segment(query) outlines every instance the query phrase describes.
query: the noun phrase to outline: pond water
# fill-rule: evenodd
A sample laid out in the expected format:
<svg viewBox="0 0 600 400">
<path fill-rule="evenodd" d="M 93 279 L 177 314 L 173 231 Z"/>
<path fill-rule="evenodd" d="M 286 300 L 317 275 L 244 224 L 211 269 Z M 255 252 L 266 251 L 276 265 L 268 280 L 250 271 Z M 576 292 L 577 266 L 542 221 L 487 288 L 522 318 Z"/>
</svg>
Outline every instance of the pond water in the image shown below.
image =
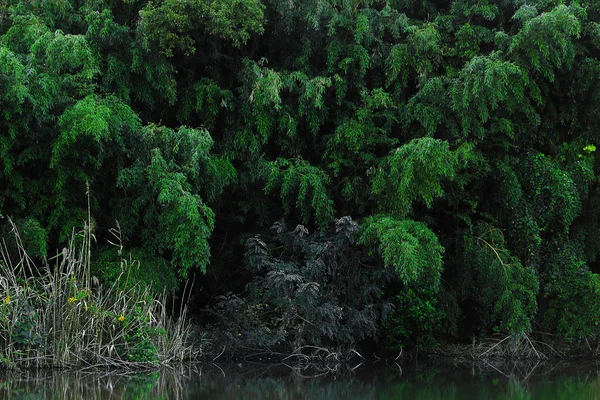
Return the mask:
<svg viewBox="0 0 600 400">
<path fill-rule="evenodd" d="M 149 373 L 130 373 L 70 371 L 51 371 L 0 373 L 0 399 L 258 399 L 290 400 L 295 399 L 428 399 L 548 399 L 557 400 L 600 399 L 600 364 L 594 362 L 562 363 L 538 362 L 504 363 L 462 363 L 453 365 L 446 362 L 428 360 L 423 362 L 398 365 L 368 364 L 349 366 L 298 368 L 282 365 L 235 364 L 230 365 L 204 364 L 183 365 L 173 369 Z"/>
</svg>

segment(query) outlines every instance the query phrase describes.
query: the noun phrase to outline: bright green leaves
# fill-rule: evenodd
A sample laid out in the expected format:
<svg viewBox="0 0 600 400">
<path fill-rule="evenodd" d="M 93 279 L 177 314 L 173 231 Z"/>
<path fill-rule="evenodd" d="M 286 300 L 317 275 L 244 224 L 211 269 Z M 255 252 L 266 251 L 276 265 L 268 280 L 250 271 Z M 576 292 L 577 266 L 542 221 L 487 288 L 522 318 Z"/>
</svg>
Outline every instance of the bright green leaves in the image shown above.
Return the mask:
<svg viewBox="0 0 600 400">
<path fill-rule="evenodd" d="M 360 237 L 359 243 L 369 245 L 377 248 L 387 267 L 394 269 L 405 284 L 413 283 L 421 279 L 426 279 L 431 282 L 434 289 L 438 288 L 443 267 L 442 260 L 444 249 L 439 243 L 437 236 L 423 223 L 407 219 L 399 219 L 382 215 L 366 218 L 363 224 L 364 229 Z"/>
<path fill-rule="evenodd" d="M 97 60 L 85 36 L 74 34 L 66 34 L 60 30 L 52 31 L 38 18 L 33 16 L 22 16 L 15 18 L 14 23 L 2 39 L 21 59 L 28 71 L 28 78 L 24 80 L 28 83 L 29 89 L 32 93 L 31 100 L 39 114 L 35 116 L 40 118 L 50 106 L 62 107 L 66 103 L 85 96 L 91 93 L 93 89 L 93 80 L 99 71 Z"/>
<path fill-rule="evenodd" d="M 23 113 L 26 102 L 30 97 L 30 93 L 27 84 L 26 68 L 20 61 L 17 55 L 6 47 L 0 44 L 0 167 L 3 171 L 0 172 L 0 177 L 5 176 L 10 177 L 14 175 L 12 171 L 15 165 L 18 161 L 15 154 L 11 154 L 11 150 L 17 145 L 18 139 L 17 140 L 18 133 L 22 128 L 22 123 L 19 125 L 19 115 Z M 16 185 L 19 185 L 20 178 L 15 175 L 12 179 Z M 2 195 L 0 195 L 0 205 L 2 202 Z"/>
<path fill-rule="evenodd" d="M 372 191 L 382 209 L 395 215 L 402 217 L 409 214 L 415 201 L 422 201 L 426 206 L 431 207 L 434 199 L 443 195 L 442 180 L 447 179 L 451 180 L 455 177 L 457 160 L 455 154 L 451 151 L 447 142 L 430 138 L 415 139 L 391 152 L 380 167 L 374 174 Z"/>
<path fill-rule="evenodd" d="M 54 205 L 49 223 L 53 227 L 61 227 L 61 238 L 65 240 L 70 236 L 72 228 L 78 225 L 86 213 L 85 200 L 88 184 L 91 188 L 91 197 L 96 197 L 96 190 L 107 187 L 105 171 L 107 161 L 118 159 L 125 146 L 125 138 L 140 129 L 140 121 L 132 109 L 113 97 L 104 98 L 94 95 L 90 95 L 67 108 L 57 121 L 59 131 L 50 146 L 51 152 L 49 166 L 53 172 L 53 185 L 52 189 Z M 74 201 L 71 193 L 79 192 L 80 199 Z M 74 219 L 74 208 L 78 209 L 79 215 Z"/>
<path fill-rule="evenodd" d="M 391 85 L 393 81 L 397 79 L 401 86 L 406 86 L 409 76 L 415 76 L 419 86 L 424 85 L 428 78 L 430 78 L 435 68 L 442 59 L 441 36 L 435 24 L 428 23 L 420 26 L 414 26 L 407 25 L 403 27 L 407 34 L 404 42 L 392 45 L 390 48 L 386 62 L 387 86 Z"/>
<path fill-rule="evenodd" d="M 483 137 L 486 132 L 486 123 L 493 119 L 493 128 L 510 137 L 514 136 L 514 129 L 512 119 L 515 113 L 521 112 L 539 124 L 539 119 L 529 97 L 533 97 L 539 104 L 541 100 L 537 87 L 530 79 L 526 71 L 513 63 L 501 60 L 499 53 L 484 57 L 473 57 L 460 72 L 458 77 L 449 88 L 452 100 L 452 107 L 462 121 L 462 128 L 464 133 L 471 133 L 477 137 Z M 491 118 L 497 110 L 501 117 Z"/>
<path fill-rule="evenodd" d="M 523 4 L 513 15 L 512 19 L 524 23 L 538 16 L 538 12 L 537 8 L 533 5 L 527 4 Z"/>
<path fill-rule="evenodd" d="M 247 41 L 253 33 L 263 33 L 263 19 L 264 7 L 259 0 L 219 0 L 215 1 L 204 1 L 205 12 L 203 9 L 203 17 L 210 33 L 218 37 L 229 40 L 236 46 L 239 46 Z"/>
<path fill-rule="evenodd" d="M 208 241 L 214 225 L 214 214 L 198 195 L 191 193 L 191 186 L 184 174 L 176 171 L 164 158 L 159 149 L 152 149 L 150 163 L 146 169 L 149 184 L 157 195 L 156 200 L 159 209 L 156 222 L 165 229 L 157 238 L 159 253 L 169 249 L 173 249 L 173 263 L 178 266 L 181 276 L 185 277 L 190 268 L 198 266 L 204 272 L 210 256 Z"/>
<path fill-rule="evenodd" d="M 397 121 L 394 112 L 395 102 L 391 95 L 381 88 L 368 92 L 366 90 L 361 93 L 362 102 L 353 117 L 340 122 L 333 135 L 328 137 L 325 155 L 330 161 L 329 166 L 336 176 L 340 174 L 340 170 L 344 168 L 354 168 L 357 162 L 365 166 L 371 166 L 375 160 L 374 152 L 379 148 L 389 148 L 396 143 L 395 139 L 388 137 L 386 127 L 393 125 Z"/>
<path fill-rule="evenodd" d="M 451 7 L 451 13 L 462 20 L 464 18 L 468 18 L 469 22 L 475 18 L 480 17 L 486 20 L 490 21 L 495 19 L 499 13 L 499 6 L 492 0 L 465 0 L 463 1 L 453 1 Z"/>
<path fill-rule="evenodd" d="M 441 276 L 443 247 L 439 244 L 437 236 L 425 224 L 406 218 L 411 214 L 413 202 L 421 201 L 431 208 L 434 199 L 443 195 L 442 179 L 454 179 L 460 158 L 463 162 L 463 157 L 457 157 L 457 153 L 451 151 L 447 142 L 429 138 L 420 138 L 412 141 L 394 150 L 374 173 L 372 191 L 381 209 L 390 215 L 381 215 L 367 218 L 364 223 L 365 229 L 361 238 L 361 243 L 377 247 L 386 265 L 396 270 L 403 282 L 408 284 L 427 276 L 433 287 L 437 290 Z"/>
<path fill-rule="evenodd" d="M 431 73 L 441 58 L 441 37 L 435 25 L 436 24 L 427 23 L 413 30 L 407 39 L 408 46 L 410 50 L 411 57 L 419 82 L 423 83 Z"/>
<path fill-rule="evenodd" d="M 131 109 L 113 98 L 102 99 L 96 96 L 88 96 L 67 109 L 58 120 L 61 132 L 52 147 L 52 157 L 50 161 L 50 167 L 57 167 L 66 156 L 72 157 L 77 155 L 82 146 L 87 147 L 85 157 L 78 160 L 81 166 L 92 164 L 96 169 L 102 165 L 105 142 L 114 141 L 122 144 L 121 131 L 125 126 L 129 129 L 136 129 L 139 123 L 138 119 Z M 90 154 L 89 146 L 92 142 L 97 147 L 95 157 Z"/>
<path fill-rule="evenodd" d="M 225 268 L 239 258 L 239 238 L 262 233 L 284 212 L 292 219 L 324 229 L 336 213 L 366 220 L 363 242 L 382 257 L 368 259 L 399 272 L 407 306 L 431 316 L 441 293 L 449 293 L 467 277 L 474 283 L 462 299 L 484 298 L 479 314 L 467 308 L 449 324 L 480 315 L 474 334 L 497 328 L 517 333 L 528 328 L 535 312 L 536 279 L 529 266 L 537 268 L 542 286 L 551 281 L 552 291 L 539 307 L 543 311 L 557 298 L 556 310 L 571 291 L 592 298 L 596 277 L 578 278 L 578 261 L 549 276 L 549 263 L 559 254 L 555 242 L 573 241 L 589 263 L 598 257 L 597 136 L 600 129 L 600 78 L 598 13 L 597 4 L 474 0 L 446 2 L 323 0 L 190 0 L 59 2 L 14 0 L 0 10 L 0 212 L 30 224 L 27 233 L 36 243 L 59 237 L 87 217 L 86 189 L 89 183 L 90 207 L 101 237 L 119 219 L 125 244 L 139 250 L 142 259 L 185 276 L 191 268 L 208 266 L 211 233 L 220 250 L 214 266 Z M 563 328 L 576 317 L 556 315 L 552 328 L 573 337 Z M 505 230 L 506 240 L 495 230 L 475 222 L 483 220 Z M 234 181 L 236 186 L 223 193 L 224 187 Z M 445 264 L 441 288 L 442 254 Z"/>
<path fill-rule="evenodd" d="M 387 67 L 386 71 L 387 79 L 386 86 L 390 86 L 394 80 L 398 79 L 401 85 L 402 86 L 406 85 L 410 71 L 409 68 L 411 60 L 408 48 L 406 44 L 397 44 L 390 49 L 388 57 L 386 61 Z"/>
<path fill-rule="evenodd" d="M 475 302 L 479 308 L 478 312 L 484 323 L 492 322 L 496 324 L 495 329 L 512 333 L 522 333 L 530 330 L 533 318 L 537 310 L 537 296 L 539 283 L 534 269 L 528 266 L 523 266 L 519 259 L 511 255 L 505 244 L 503 234 L 499 229 L 484 223 L 479 223 L 474 227 L 471 235 L 464 235 L 464 267 L 462 281 L 467 286 L 460 289 L 471 293 L 466 297 L 473 296 L 470 300 Z"/>
<path fill-rule="evenodd" d="M 274 70 L 261 66 L 266 60 L 260 63 L 256 63 L 246 60 L 246 67 L 243 74 L 247 75 L 245 79 L 249 84 L 248 89 L 248 97 L 246 100 L 249 104 L 252 116 L 255 122 L 256 128 L 264 142 L 268 138 L 273 122 L 274 116 L 271 110 L 280 111 L 282 99 L 281 101 L 280 93 L 283 83 L 281 75 Z"/>
<path fill-rule="evenodd" d="M 470 59 L 476 56 L 480 50 L 479 41 L 479 37 L 474 26 L 469 23 L 465 23 L 456 33 L 457 49 L 460 56 Z"/>
<path fill-rule="evenodd" d="M 9 47 L 14 51 L 18 53 L 26 53 L 36 41 L 50 32 L 50 30 L 43 20 L 37 16 L 31 15 L 12 15 L 12 24 L 6 33 L 3 35 L 1 40 L 3 44 Z"/>
<path fill-rule="evenodd" d="M 370 25 L 368 16 L 364 13 L 360 13 L 356 19 L 356 27 L 354 37 L 355 42 L 358 43 L 362 42 L 366 37 L 370 36 L 370 31 L 371 27 Z"/>
<path fill-rule="evenodd" d="M 191 2 L 177 1 L 162 1 L 156 5 L 152 2 L 146 5 L 140 13 L 141 18 L 138 26 L 138 30 L 141 38 L 146 42 L 147 48 L 153 43 L 157 43 L 158 48 L 168 57 L 173 56 L 174 49 L 181 50 L 188 55 L 195 51 L 193 39 L 185 32 L 192 29 L 192 23 L 189 13 L 185 8 Z"/>
<path fill-rule="evenodd" d="M 126 234 L 131 236 L 133 229 L 141 229 L 145 248 L 157 254 L 172 252 L 172 264 L 179 272 L 184 278 L 192 267 L 198 267 L 204 272 L 210 257 L 208 241 L 214 226 L 214 213 L 201 196 L 200 189 L 205 199 L 213 200 L 219 195 L 223 187 L 234 179 L 235 173 L 231 164 L 209 154 L 213 142 L 207 131 L 182 127 L 176 130 L 149 125 L 137 139 L 137 143 L 132 154 L 134 160 L 132 165 L 120 171 L 117 185 L 124 190 L 126 195 L 118 200 L 119 206 L 118 212 Z M 161 227 L 158 232 L 155 227 Z"/>
<path fill-rule="evenodd" d="M 510 53 L 516 55 L 523 67 L 531 67 L 553 82 L 555 76 L 554 70 L 564 65 L 570 68 L 573 64 L 576 50 L 573 39 L 579 38 L 581 31 L 581 19 L 585 17 L 585 10 L 576 3 L 567 6 L 562 4 L 553 9 L 527 21 L 522 28 L 514 37 L 509 49 Z"/>
<path fill-rule="evenodd" d="M 289 73 L 285 71 L 280 72 L 267 67 L 267 59 L 262 59 L 258 62 L 244 60 L 244 68 L 240 74 L 244 84 L 240 100 L 243 102 L 242 109 L 251 127 L 258 135 L 254 138 L 247 137 L 245 132 L 234 139 L 235 146 L 243 149 L 248 148 L 255 152 L 268 141 L 274 131 L 281 133 L 283 137 L 294 140 L 300 121 L 304 121 L 308 130 L 315 134 L 319 131 L 327 115 L 326 100 L 329 90 L 333 85 L 331 77 L 319 76 L 311 77 L 300 71 Z M 292 145 L 288 150 L 292 152 L 297 151 Z"/>
<path fill-rule="evenodd" d="M 39 62 L 44 64 L 47 71 L 53 74 L 59 75 L 64 78 L 70 78 L 84 83 L 90 81 L 98 71 L 97 65 L 85 36 L 65 34 L 61 31 L 57 31 L 52 34 L 47 34 L 38 41 L 31 47 L 31 51 L 39 58 Z"/>
<path fill-rule="evenodd" d="M 37 219 L 32 218 L 28 218 L 24 221 L 17 221 L 16 224 L 23 241 L 22 243 L 23 247 L 29 256 L 36 257 L 44 257 L 48 256 L 47 248 L 48 242 L 48 230 L 43 227 Z"/>
<path fill-rule="evenodd" d="M 130 32 L 129 28 L 116 22 L 112 10 L 104 9 L 102 11 L 96 10 L 90 7 L 90 9 L 85 17 L 88 26 L 86 36 L 103 47 L 108 47 L 115 43 L 124 39 Z"/>
<path fill-rule="evenodd" d="M 80 187 L 90 182 L 94 183 L 107 158 L 114 158 L 124 148 L 124 137 L 139 129 L 139 119 L 130 108 L 114 98 L 101 98 L 93 95 L 80 100 L 71 107 L 67 108 L 58 120 L 60 132 L 52 145 L 52 155 L 50 159 L 50 167 L 56 171 L 55 196 L 59 204 L 67 200 L 68 196 L 69 185 L 78 182 Z M 58 225 L 61 217 L 55 217 L 55 221 Z M 62 203 L 56 211 L 64 209 Z M 67 235 L 70 228 L 67 228 Z"/>
<path fill-rule="evenodd" d="M 589 154 L 590 154 L 596 151 L 596 146 L 592 144 L 589 144 L 584 147 L 583 146 L 583 151 Z"/>
<path fill-rule="evenodd" d="M 328 196 L 328 188 L 330 180 L 327 174 L 317 167 L 310 165 L 306 160 L 298 159 L 285 159 L 279 158 L 273 162 L 268 163 L 266 168 L 267 180 L 265 190 L 268 194 L 278 189 L 285 211 L 290 214 L 295 208 L 300 211 L 303 222 L 308 223 L 313 213 L 315 222 L 322 228 L 330 222 L 334 215 L 333 202 Z"/>
<path fill-rule="evenodd" d="M 239 46 L 247 41 L 252 34 L 263 32 L 263 5 L 257 0 L 220 0 L 214 1 L 202 0 L 198 1 L 188 0 L 160 0 L 155 2 L 148 2 L 140 12 L 140 21 L 138 27 L 139 34 L 149 48 L 151 44 L 156 44 L 162 53 L 169 57 L 173 56 L 173 51 L 178 50 L 187 55 L 196 52 L 196 42 L 199 28 L 217 37 L 231 41 L 235 46 Z"/>
<path fill-rule="evenodd" d="M 0 152 L 7 175 L 0 174 L 0 179 L 7 179 L 6 191 L 13 200 L 17 200 L 41 225 L 42 229 L 60 228 L 62 240 L 70 238 L 72 226 L 80 224 L 83 219 L 86 188 L 86 182 L 93 181 L 94 175 L 100 168 L 103 156 L 103 147 L 109 135 L 119 131 L 120 127 L 116 120 L 123 116 L 113 116 L 111 107 L 105 108 L 95 106 L 103 102 L 90 95 L 94 88 L 93 80 L 98 71 L 97 62 L 85 37 L 81 35 L 66 34 L 59 30 L 52 32 L 39 18 L 32 16 L 14 16 L 13 24 L 1 41 L 11 48 L 0 46 L 3 73 L 0 83 L 8 82 L 12 89 L 5 92 L 10 98 L 10 105 L 3 106 L 4 111 L 0 125 L 6 127 L 0 135 Z M 137 119 L 129 109 L 115 114 L 128 114 L 131 121 Z M 117 109 L 123 110 L 123 106 L 107 100 Z M 13 76 L 18 80 L 9 83 Z M 85 135 L 90 141 L 81 140 Z M 14 76 L 20 71 L 21 77 Z M 13 73 L 7 74 L 9 67 Z M 109 132 L 109 124 L 114 125 Z"/>
<path fill-rule="evenodd" d="M 258 62 L 243 60 L 244 67 L 240 73 L 243 82 L 240 98 L 241 104 L 240 108 L 245 120 L 234 128 L 236 132 L 230 139 L 231 143 L 229 148 L 235 152 L 236 156 L 247 157 L 251 155 L 255 156 L 260 153 L 261 147 L 268 142 L 274 129 L 282 125 L 284 130 L 293 135 L 295 131 L 294 121 L 282 106 L 281 92 L 284 87 L 293 83 L 294 79 L 289 79 L 285 73 L 278 72 L 266 66 L 268 60 L 262 59 Z"/>
<path fill-rule="evenodd" d="M 25 67 L 18 58 L 16 54 L 6 47 L 0 45 L 0 93 L 2 93 L 0 100 L 3 106 L 2 115 L 6 119 L 11 119 L 10 106 L 17 107 L 24 102 L 29 93 L 26 85 L 27 81 L 25 71 Z"/>
<path fill-rule="evenodd" d="M 371 121 L 363 121 L 353 118 L 344 122 L 337 127 L 334 134 L 330 139 L 327 153 L 332 159 L 330 166 L 337 175 L 341 166 L 349 166 L 353 164 L 353 160 L 343 153 L 348 152 L 363 155 L 359 152 L 364 149 L 367 153 L 374 142 L 375 136 L 377 132 Z"/>
<path fill-rule="evenodd" d="M 127 290 L 136 285 L 144 285 L 152 292 L 157 295 L 163 295 L 165 292 L 169 294 L 175 294 L 179 287 L 179 280 L 176 273 L 165 259 L 154 255 L 143 248 L 126 248 L 124 253 L 117 248 L 109 247 L 95 254 L 94 261 L 91 265 L 92 271 L 92 275 L 98 277 L 101 283 L 111 285 L 115 283 L 122 285 L 118 290 Z M 127 279 L 118 279 L 123 274 Z"/>
</svg>

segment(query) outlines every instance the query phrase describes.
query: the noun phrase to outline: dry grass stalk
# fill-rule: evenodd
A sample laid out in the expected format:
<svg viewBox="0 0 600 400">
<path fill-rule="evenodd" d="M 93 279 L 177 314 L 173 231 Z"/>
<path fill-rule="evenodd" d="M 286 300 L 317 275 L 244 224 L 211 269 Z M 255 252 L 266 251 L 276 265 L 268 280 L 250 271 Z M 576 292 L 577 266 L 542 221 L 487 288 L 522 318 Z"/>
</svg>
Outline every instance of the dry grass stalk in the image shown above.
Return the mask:
<svg viewBox="0 0 600 400">
<path fill-rule="evenodd" d="M 167 311 L 166 294 L 157 299 L 147 288 L 127 282 L 128 274 L 124 272 L 109 286 L 102 286 L 90 274 L 92 236 L 89 222 L 82 231 L 72 236 L 69 246 L 50 260 L 54 265 L 47 264 L 39 269 L 27 254 L 15 226 L 9 221 L 12 225 L 17 257 L 11 257 L 5 240 L 0 245 L 0 365 L 11 367 L 21 366 L 86 367 L 109 366 L 123 368 L 147 368 L 197 358 L 201 350 L 190 343 L 191 329 L 184 304 L 178 311 L 178 320 L 173 320 Z M 122 260 L 122 271 L 128 271 L 133 261 Z"/>
</svg>

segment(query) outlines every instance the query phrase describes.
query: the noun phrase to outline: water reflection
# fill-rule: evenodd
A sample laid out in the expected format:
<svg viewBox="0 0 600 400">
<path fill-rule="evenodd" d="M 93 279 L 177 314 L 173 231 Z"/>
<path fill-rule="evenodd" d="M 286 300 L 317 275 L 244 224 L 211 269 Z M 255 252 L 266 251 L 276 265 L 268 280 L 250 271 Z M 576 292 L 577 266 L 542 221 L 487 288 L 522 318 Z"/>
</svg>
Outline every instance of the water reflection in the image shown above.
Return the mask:
<svg viewBox="0 0 600 400">
<path fill-rule="evenodd" d="M 425 399 L 429 400 L 444 399 L 559 399 L 600 399 L 600 365 L 593 363 L 485 363 L 452 365 L 438 361 L 428 361 L 408 365 L 363 365 L 355 369 L 349 367 L 293 368 L 283 365 L 187 365 L 172 369 L 149 373 L 101 373 L 53 371 L 10 373 L 0 374 L 0 399 L 233 399 L 273 399 L 277 400 L 308 399 Z"/>
<path fill-rule="evenodd" d="M 187 385 L 190 381 L 190 375 L 185 375 L 186 370 L 182 369 L 157 372 L 136 373 L 94 372 L 46 370 L 39 371 L 15 372 L 0 374 L 0 399 L 25 399 L 29 400 L 46 399 L 169 399 L 186 399 Z"/>
</svg>

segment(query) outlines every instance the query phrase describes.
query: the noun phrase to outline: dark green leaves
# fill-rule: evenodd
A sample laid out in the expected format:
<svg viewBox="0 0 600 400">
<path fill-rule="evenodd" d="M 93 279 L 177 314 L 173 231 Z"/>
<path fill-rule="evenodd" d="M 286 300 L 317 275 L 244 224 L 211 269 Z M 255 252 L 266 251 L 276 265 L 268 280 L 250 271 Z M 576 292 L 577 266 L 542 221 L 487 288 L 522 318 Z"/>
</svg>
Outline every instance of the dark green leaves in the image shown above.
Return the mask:
<svg viewBox="0 0 600 400">
<path fill-rule="evenodd" d="M 473 234 L 464 236 L 464 272 L 463 281 L 482 288 L 475 293 L 473 287 L 465 287 L 460 289 L 466 292 L 471 292 L 474 297 L 470 300 L 477 303 L 482 320 L 492 322 L 497 325 L 493 329 L 515 333 L 530 331 L 533 318 L 537 310 L 536 296 L 538 291 L 539 281 L 533 268 L 522 265 L 520 260 L 512 255 L 506 247 L 503 234 L 499 229 L 484 223 L 478 223 L 474 228 Z"/>
<path fill-rule="evenodd" d="M 430 319 L 427 336 L 443 324 L 459 327 L 468 336 L 487 334 L 493 329 L 520 333 L 543 319 L 556 332 L 576 338 L 566 327 L 590 309 L 598 281 L 591 272 L 600 253 L 598 163 L 596 154 L 600 129 L 600 10 L 595 2 L 457 0 L 453 1 L 373 0 L 177 0 L 73 1 L 13 0 L 0 6 L 0 212 L 25 224 L 30 247 L 39 255 L 71 236 L 72 229 L 88 217 L 88 203 L 100 243 L 118 219 L 125 243 L 173 288 L 173 270 L 185 277 L 194 268 L 204 271 L 211 262 L 216 276 L 233 277 L 232 289 L 248 283 L 233 272 L 242 258 L 241 242 L 269 231 L 270 225 L 283 216 L 305 224 L 285 246 L 308 245 L 306 229 L 324 233 L 336 215 L 350 215 L 364 223 L 360 242 L 373 251 L 351 265 L 387 265 L 400 279 L 388 288 L 391 297 L 406 295 L 398 304 Z M 294 249 L 294 255 L 312 260 L 307 266 L 257 241 L 247 261 L 268 260 L 257 272 L 262 279 L 257 288 L 288 296 L 307 309 L 324 291 L 323 240 L 311 235 L 319 249 Z M 342 299 L 320 299 L 311 319 L 339 318 Z M 350 318 L 366 332 L 373 328 L 370 308 L 356 308 Z M 585 337 L 596 334 L 587 318 L 581 328 Z M 474 309 L 463 305 L 479 296 L 484 299 Z M 228 304 L 241 307 L 245 301 L 232 295 Z M 331 337 L 337 325 L 333 323 L 319 337 Z M 328 235 L 332 241 L 352 235 Z M 557 312 L 564 302 L 569 312 Z M 569 242 L 573 250 L 560 250 Z"/>
<path fill-rule="evenodd" d="M 93 167 L 98 168 L 102 165 L 107 146 L 123 146 L 123 135 L 139 129 L 139 122 L 138 118 L 131 109 L 114 98 L 103 99 L 96 96 L 88 96 L 67 109 L 61 116 L 58 121 L 61 132 L 52 147 L 52 157 L 50 161 L 50 167 L 58 167 L 64 158 L 77 156 L 80 146 L 95 146 L 95 152 L 88 148 L 89 153 L 79 159 L 80 167 L 91 163 Z"/>
<path fill-rule="evenodd" d="M 258 0 L 222 0 L 212 1 L 204 0 L 198 1 L 182 0 L 161 0 L 156 2 L 149 2 L 140 12 L 140 21 L 138 27 L 140 35 L 149 47 L 154 44 L 168 57 L 173 56 L 173 51 L 178 50 L 188 55 L 196 51 L 195 31 L 200 28 L 217 37 L 231 41 L 234 45 L 239 46 L 248 40 L 252 33 L 262 33 L 263 6 Z"/>
<path fill-rule="evenodd" d="M 313 213 L 315 222 L 323 228 L 333 217 L 333 201 L 328 198 L 327 187 L 329 183 L 329 177 L 320 169 L 310 165 L 307 161 L 300 159 L 279 159 L 267 165 L 267 172 L 268 176 L 265 190 L 268 194 L 278 188 L 285 208 L 288 213 L 295 209 L 299 210 L 304 221 L 309 222 Z"/>
<path fill-rule="evenodd" d="M 344 346 L 353 345 L 367 338 L 373 338 L 377 333 L 379 319 L 388 313 L 390 306 L 382 297 L 382 285 L 390 275 L 376 266 L 366 265 L 360 261 L 363 256 L 361 249 L 353 245 L 358 225 L 348 216 L 336 220 L 321 232 L 310 234 L 302 224 L 290 229 L 281 221 L 272 226 L 272 239 L 250 238 L 246 243 L 245 266 L 252 274 L 252 280 L 246 287 L 246 294 L 243 298 L 232 294 L 220 297 L 217 307 L 221 330 L 232 339 L 231 343 L 238 346 L 258 346 L 270 348 L 277 345 L 285 347 L 295 346 L 299 343 L 311 343 L 324 346 Z"/>
</svg>

